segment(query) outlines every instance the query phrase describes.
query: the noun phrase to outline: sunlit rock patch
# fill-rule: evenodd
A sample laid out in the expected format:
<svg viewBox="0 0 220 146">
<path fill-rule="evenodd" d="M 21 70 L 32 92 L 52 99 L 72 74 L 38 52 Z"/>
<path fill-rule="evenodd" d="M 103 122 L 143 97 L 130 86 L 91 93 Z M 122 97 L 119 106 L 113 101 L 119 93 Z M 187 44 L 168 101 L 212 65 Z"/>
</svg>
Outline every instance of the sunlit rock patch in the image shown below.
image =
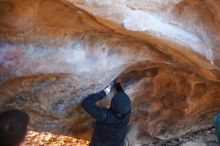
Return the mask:
<svg viewBox="0 0 220 146">
<path fill-rule="evenodd" d="M 27 146 L 88 146 L 89 142 L 84 140 L 78 139 L 71 137 L 67 136 L 55 135 L 51 133 L 46 132 L 40 133 L 33 131 L 29 131 L 25 139 L 24 145 Z"/>
</svg>

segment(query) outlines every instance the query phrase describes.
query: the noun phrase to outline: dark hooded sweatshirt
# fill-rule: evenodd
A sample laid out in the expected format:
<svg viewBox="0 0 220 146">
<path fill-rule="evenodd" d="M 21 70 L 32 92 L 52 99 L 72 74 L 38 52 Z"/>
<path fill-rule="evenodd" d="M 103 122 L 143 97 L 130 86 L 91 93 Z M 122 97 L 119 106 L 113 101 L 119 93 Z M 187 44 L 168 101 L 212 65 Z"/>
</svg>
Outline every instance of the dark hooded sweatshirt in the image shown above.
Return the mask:
<svg viewBox="0 0 220 146">
<path fill-rule="evenodd" d="M 127 127 L 129 120 L 131 111 L 121 115 L 120 117 L 116 115 L 113 111 L 105 108 L 101 108 L 97 106 L 96 107 L 96 102 L 102 99 L 106 96 L 106 92 L 102 91 L 101 92 L 94 94 L 89 95 L 82 103 L 83 108 L 91 115 L 96 119 L 95 125 L 93 133 L 90 144 L 90 146 L 124 146 L 124 140 L 127 129 Z M 120 84 L 116 84 L 116 88 L 117 92 L 124 92 Z"/>
</svg>

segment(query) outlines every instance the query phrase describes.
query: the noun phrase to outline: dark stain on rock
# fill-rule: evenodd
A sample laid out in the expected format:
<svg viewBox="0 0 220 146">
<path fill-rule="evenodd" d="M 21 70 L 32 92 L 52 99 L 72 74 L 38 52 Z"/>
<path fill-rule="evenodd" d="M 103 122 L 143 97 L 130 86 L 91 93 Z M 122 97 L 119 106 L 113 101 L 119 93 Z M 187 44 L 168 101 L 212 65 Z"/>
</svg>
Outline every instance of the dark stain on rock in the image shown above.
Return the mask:
<svg viewBox="0 0 220 146">
<path fill-rule="evenodd" d="M 195 86 L 192 97 L 194 99 L 198 99 L 202 97 L 206 92 L 208 88 L 206 84 L 204 83 L 197 83 Z"/>
<path fill-rule="evenodd" d="M 156 68 L 152 68 L 148 69 L 140 71 L 138 70 L 134 70 L 125 74 L 123 74 L 121 75 L 122 81 L 123 86 L 125 87 L 136 83 L 142 79 L 148 77 L 153 77 L 157 75 L 159 71 L 158 70 L 160 69 Z"/>
<path fill-rule="evenodd" d="M 151 121 L 153 121 L 157 119 L 159 117 L 160 117 L 164 110 L 165 109 L 161 109 L 157 111 L 152 113 L 151 115 L 150 113 L 150 117 L 149 117 Z"/>
<path fill-rule="evenodd" d="M 10 2 L 4 1 L 0 1 L 0 17 L 11 10 L 13 7 L 13 6 Z"/>
<path fill-rule="evenodd" d="M 148 48 L 150 50 L 158 54 L 159 55 L 158 58 L 161 58 L 167 61 L 167 62 L 171 62 L 169 63 L 173 62 L 173 58 L 168 54 L 165 53 L 161 51 L 161 49 L 155 45 L 150 43 L 151 42 L 145 42 L 145 44 Z"/>
<path fill-rule="evenodd" d="M 183 95 L 178 94 L 173 92 L 168 92 L 164 94 L 160 97 L 160 98 L 163 103 L 165 107 L 169 108 L 178 104 L 180 104 L 185 101 L 186 97 Z"/>
</svg>

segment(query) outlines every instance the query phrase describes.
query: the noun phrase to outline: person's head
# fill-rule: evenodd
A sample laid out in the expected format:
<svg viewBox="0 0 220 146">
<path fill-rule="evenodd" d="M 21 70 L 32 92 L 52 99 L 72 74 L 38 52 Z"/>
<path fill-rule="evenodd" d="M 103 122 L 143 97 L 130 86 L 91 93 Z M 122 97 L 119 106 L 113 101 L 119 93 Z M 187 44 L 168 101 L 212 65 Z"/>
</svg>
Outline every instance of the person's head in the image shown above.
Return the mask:
<svg viewBox="0 0 220 146">
<path fill-rule="evenodd" d="M 0 146 L 18 146 L 23 142 L 27 132 L 27 128 L 29 120 L 29 116 L 25 112 L 18 110 L 9 110 L 1 113 L 0 114 Z"/>
<path fill-rule="evenodd" d="M 119 92 L 115 94 L 111 101 L 111 104 L 110 109 L 116 114 L 124 114 L 130 111 L 131 109 L 131 101 L 127 94 L 123 92 Z"/>
</svg>

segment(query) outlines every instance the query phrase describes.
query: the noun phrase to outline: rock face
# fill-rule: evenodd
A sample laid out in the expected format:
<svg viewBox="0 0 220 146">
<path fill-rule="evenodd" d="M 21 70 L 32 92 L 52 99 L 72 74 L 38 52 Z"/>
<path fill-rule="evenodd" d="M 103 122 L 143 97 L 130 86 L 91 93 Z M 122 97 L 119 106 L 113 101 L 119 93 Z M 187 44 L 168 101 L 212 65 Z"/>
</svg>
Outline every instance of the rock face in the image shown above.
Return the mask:
<svg viewBox="0 0 220 146">
<path fill-rule="evenodd" d="M 220 17 L 217 12 L 220 6 L 220 2 L 213 0 L 206 1 L 198 0 L 192 1 L 186 0 L 172 1 L 168 3 L 158 0 L 150 5 L 148 0 L 137 3 L 133 0 L 123 1 L 107 1 L 103 3 L 98 1 L 56 0 L 2 0 L 0 4 L 0 110 L 15 108 L 22 109 L 28 112 L 31 117 L 30 128 L 39 131 L 50 132 L 88 139 L 91 133 L 93 119 L 81 108 L 80 103 L 86 95 L 101 90 L 118 76 L 122 77 L 122 82 L 127 92 L 131 97 L 133 105 L 131 121 L 139 124 L 141 128 L 139 136 L 144 138 L 146 134 L 162 139 L 168 139 L 211 126 L 214 114 L 220 110 L 220 97 L 219 51 Z M 104 10 L 115 12 L 115 16 L 108 13 L 103 14 Z M 91 13 L 98 15 L 94 17 Z M 157 3 L 161 5 L 155 7 Z"/>
</svg>

